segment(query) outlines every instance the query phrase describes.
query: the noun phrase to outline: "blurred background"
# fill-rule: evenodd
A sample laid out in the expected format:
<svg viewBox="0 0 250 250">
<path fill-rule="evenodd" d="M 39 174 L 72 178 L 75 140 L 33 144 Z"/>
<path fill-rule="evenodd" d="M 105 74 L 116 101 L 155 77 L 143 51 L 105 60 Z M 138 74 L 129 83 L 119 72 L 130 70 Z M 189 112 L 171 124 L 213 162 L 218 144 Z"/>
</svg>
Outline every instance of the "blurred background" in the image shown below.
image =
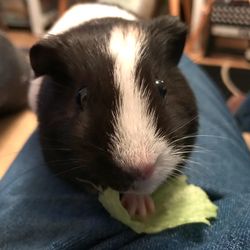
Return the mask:
<svg viewBox="0 0 250 250">
<path fill-rule="evenodd" d="M 250 0 L 244 0 L 120 0 L 101 0 L 96 2 L 116 4 L 131 11 L 144 19 L 149 19 L 161 15 L 169 14 L 178 17 L 188 25 L 189 33 L 185 49 L 185 53 L 195 62 L 201 66 L 217 84 L 230 110 L 234 114 L 245 99 L 250 87 Z M 28 61 L 28 52 L 30 47 L 41 38 L 56 20 L 71 6 L 80 2 L 92 2 L 90 1 L 64 0 L 0 0 L 0 179 L 37 125 L 36 117 L 27 107 L 27 96 L 28 82 L 32 74 Z M 245 140 L 249 143 L 249 134 L 243 133 Z"/>
</svg>

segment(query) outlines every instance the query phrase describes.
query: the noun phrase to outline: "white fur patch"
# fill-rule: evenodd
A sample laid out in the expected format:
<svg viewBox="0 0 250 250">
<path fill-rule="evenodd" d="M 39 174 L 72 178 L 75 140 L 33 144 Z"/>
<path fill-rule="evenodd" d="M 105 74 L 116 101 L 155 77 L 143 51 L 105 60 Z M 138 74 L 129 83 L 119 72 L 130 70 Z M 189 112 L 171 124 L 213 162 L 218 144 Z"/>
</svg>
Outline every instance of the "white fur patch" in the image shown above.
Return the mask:
<svg viewBox="0 0 250 250">
<path fill-rule="evenodd" d="M 140 89 L 135 76 L 135 70 L 138 62 L 142 55 L 142 49 L 146 38 L 144 34 L 136 28 L 132 26 L 124 29 L 117 27 L 112 30 L 111 35 L 109 48 L 112 56 L 115 61 L 114 72 L 114 81 L 120 93 L 120 97 L 118 110 L 114 115 L 115 122 L 114 126 L 115 130 L 110 149 L 114 159 L 118 164 L 125 168 L 142 168 L 150 165 L 154 165 L 156 169 L 152 177 L 147 183 L 151 185 L 147 186 L 151 191 L 162 182 L 173 169 L 180 160 L 180 156 L 171 155 L 172 148 L 168 146 L 166 140 L 160 136 L 157 130 L 154 112 L 149 110 L 149 102 L 146 90 Z M 139 189 L 146 183 L 144 181 L 142 184 L 138 183 L 137 185 Z"/>
<path fill-rule="evenodd" d="M 28 94 L 28 101 L 29 105 L 33 112 L 37 112 L 37 106 L 38 96 L 41 86 L 43 79 L 43 77 L 38 77 L 30 82 Z"/>
<path fill-rule="evenodd" d="M 79 4 L 75 5 L 68 10 L 53 26 L 48 32 L 45 37 L 51 34 L 56 35 L 64 32 L 70 29 L 93 19 L 108 17 L 118 17 L 129 20 L 136 20 L 136 17 L 125 10 L 119 8 L 115 6 L 100 4 L 93 4 Z M 35 112 L 37 111 L 37 97 L 42 81 L 42 77 L 31 81 L 30 84 L 28 96 L 29 104 L 32 110 Z"/>
<path fill-rule="evenodd" d="M 93 19 L 109 17 L 119 17 L 128 20 L 136 20 L 136 17 L 125 10 L 119 8 L 115 6 L 110 5 L 98 4 L 93 4 L 89 3 L 91 4 L 79 4 L 75 5 L 68 10 L 55 24 L 49 31 L 48 34 L 52 34 L 54 35 L 62 33 L 70 29 Z"/>
<path fill-rule="evenodd" d="M 114 114 L 115 120 L 115 134 L 113 140 L 113 154 L 116 160 L 122 165 L 131 167 L 135 167 L 153 162 L 155 160 L 152 154 L 149 154 L 152 143 L 155 139 L 155 135 L 156 131 L 154 125 L 154 118 L 153 114 L 149 113 L 147 103 L 146 97 L 143 97 L 144 93 L 137 86 L 135 76 L 135 70 L 138 60 L 141 56 L 141 50 L 142 44 L 145 38 L 136 28 L 130 27 L 125 30 L 115 27 L 111 33 L 110 46 L 110 52 L 115 61 L 114 72 L 114 81 L 120 93 L 120 99 L 119 108 L 116 114 Z"/>
</svg>

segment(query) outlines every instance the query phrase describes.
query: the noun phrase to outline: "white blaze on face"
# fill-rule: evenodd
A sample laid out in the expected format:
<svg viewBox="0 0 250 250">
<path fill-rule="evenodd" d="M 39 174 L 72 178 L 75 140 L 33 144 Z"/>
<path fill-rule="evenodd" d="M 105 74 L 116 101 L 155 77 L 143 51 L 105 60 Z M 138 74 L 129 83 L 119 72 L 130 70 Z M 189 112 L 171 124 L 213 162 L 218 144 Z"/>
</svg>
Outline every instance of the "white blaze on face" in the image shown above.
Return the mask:
<svg viewBox="0 0 250 250">
<path fill-rule="evenodd" d="M 119 92 L 120 97 L 118 111 L 114 114 L 115 122 L 114 126 L 115 130 L 110 150 L 116 162 L 123 167 L 142 168 L 155 164 L 160 154 L 170 156 L 171 152 L 171 148 L 167 146 L 166 139 L 160 136 L 157 130 L 154 112 L 149 110 L 149 102 L 146 91 L 139 88 L 138 80 L 135 76 L 135 71 L 139 60 L 142 58 L 143 46 L 146 40 L 145 34 L 134 27 L 128 27 L 124 29 L 116 27 L 112 30 L 109 47 L 110 52 L 115 62 L 114 71 L 114 81 Z M 170 157 L 173 167 L 177 164 L 179 157 L 174 156 Z M 163 172 L 171 172 L 172 168 L 165 171 Z"/>
</svg>

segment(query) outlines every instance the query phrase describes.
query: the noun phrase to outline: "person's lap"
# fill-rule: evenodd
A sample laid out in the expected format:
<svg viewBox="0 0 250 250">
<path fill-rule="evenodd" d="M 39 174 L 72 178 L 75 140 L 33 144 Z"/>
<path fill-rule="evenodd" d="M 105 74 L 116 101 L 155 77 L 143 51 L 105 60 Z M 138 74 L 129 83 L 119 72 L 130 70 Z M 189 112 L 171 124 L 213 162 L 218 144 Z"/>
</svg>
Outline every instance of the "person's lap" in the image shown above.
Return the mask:
<svg viewBox="0 0 250 250">
<path fill-rule="evenodd" d="M 242 132 L 246 132 L 250 133 L 250 92 L 249 92 L 246 97 L 245 99 L 236 112 L 235 115 L 236 120 Z"/>
<path fill-rule="evenodd" d="M 200 186 L 206 190 L 210 197 L 219 207 L 218 218 L 212 222 L 211 226 L 200 224 L 187 225 L 172 229 L 153 235 L 136 234 L 126 227 L 110 217 L 97 200 L 95 196 L 78 192 L 50 172 L 44 164 L 40 150 L 37 133 L 35 133 L 26 145 L 0 184 L 0 249 L 120 249 L 246 249 L 250 249 L 250 159 L 249 154 L 242 140 L 235 122 L 227 110 L 223 100 L 218 91 L 200 69 L 183 57 L 180 66 L 187 78 L 196 95 L 200 112 L 200 130 L 195 150 L 186 169 L 186 173 L 189 177 L 189 181 Z"/>
</svg>

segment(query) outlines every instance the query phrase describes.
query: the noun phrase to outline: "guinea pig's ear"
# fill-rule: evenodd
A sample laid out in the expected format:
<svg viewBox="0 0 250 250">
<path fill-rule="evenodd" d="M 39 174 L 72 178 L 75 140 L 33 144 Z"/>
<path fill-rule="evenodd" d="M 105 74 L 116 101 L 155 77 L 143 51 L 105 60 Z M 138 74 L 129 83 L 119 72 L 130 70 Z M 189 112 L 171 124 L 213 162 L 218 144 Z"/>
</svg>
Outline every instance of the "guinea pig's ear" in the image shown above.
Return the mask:
<svg viewBox="0 0 250 250">
<path fill-rule="evenodd" d="M 175 17 L 166 15 L 155 19 L 152 19 L 149 24 L 149 29 L 151 40 L 151 45 L 155 46 L 156 51 L 159 51 L 165 55 L 169 63 L 173 62 L 174 64 L 178 64 L 179 61 L 182 54 L 185 43 L 187 32 L 187 28 L 185 24 L 180 21 L 178 17 Z"/>
<path fill-rule="evenodd" d="M 66 76 L 67 78 L 67 69 L 60 55 L 60 48 L 58 48 L 55 42 L 51 41 L 53 39 L 47 38 L 46 38 L 35 44 L 30 50 L 30 59 L 31 65 L 34 71 L 36 76 L 47 75 L 51 76 L 52 78 L 59 79 L 65 79 Z"/>
</svg>

